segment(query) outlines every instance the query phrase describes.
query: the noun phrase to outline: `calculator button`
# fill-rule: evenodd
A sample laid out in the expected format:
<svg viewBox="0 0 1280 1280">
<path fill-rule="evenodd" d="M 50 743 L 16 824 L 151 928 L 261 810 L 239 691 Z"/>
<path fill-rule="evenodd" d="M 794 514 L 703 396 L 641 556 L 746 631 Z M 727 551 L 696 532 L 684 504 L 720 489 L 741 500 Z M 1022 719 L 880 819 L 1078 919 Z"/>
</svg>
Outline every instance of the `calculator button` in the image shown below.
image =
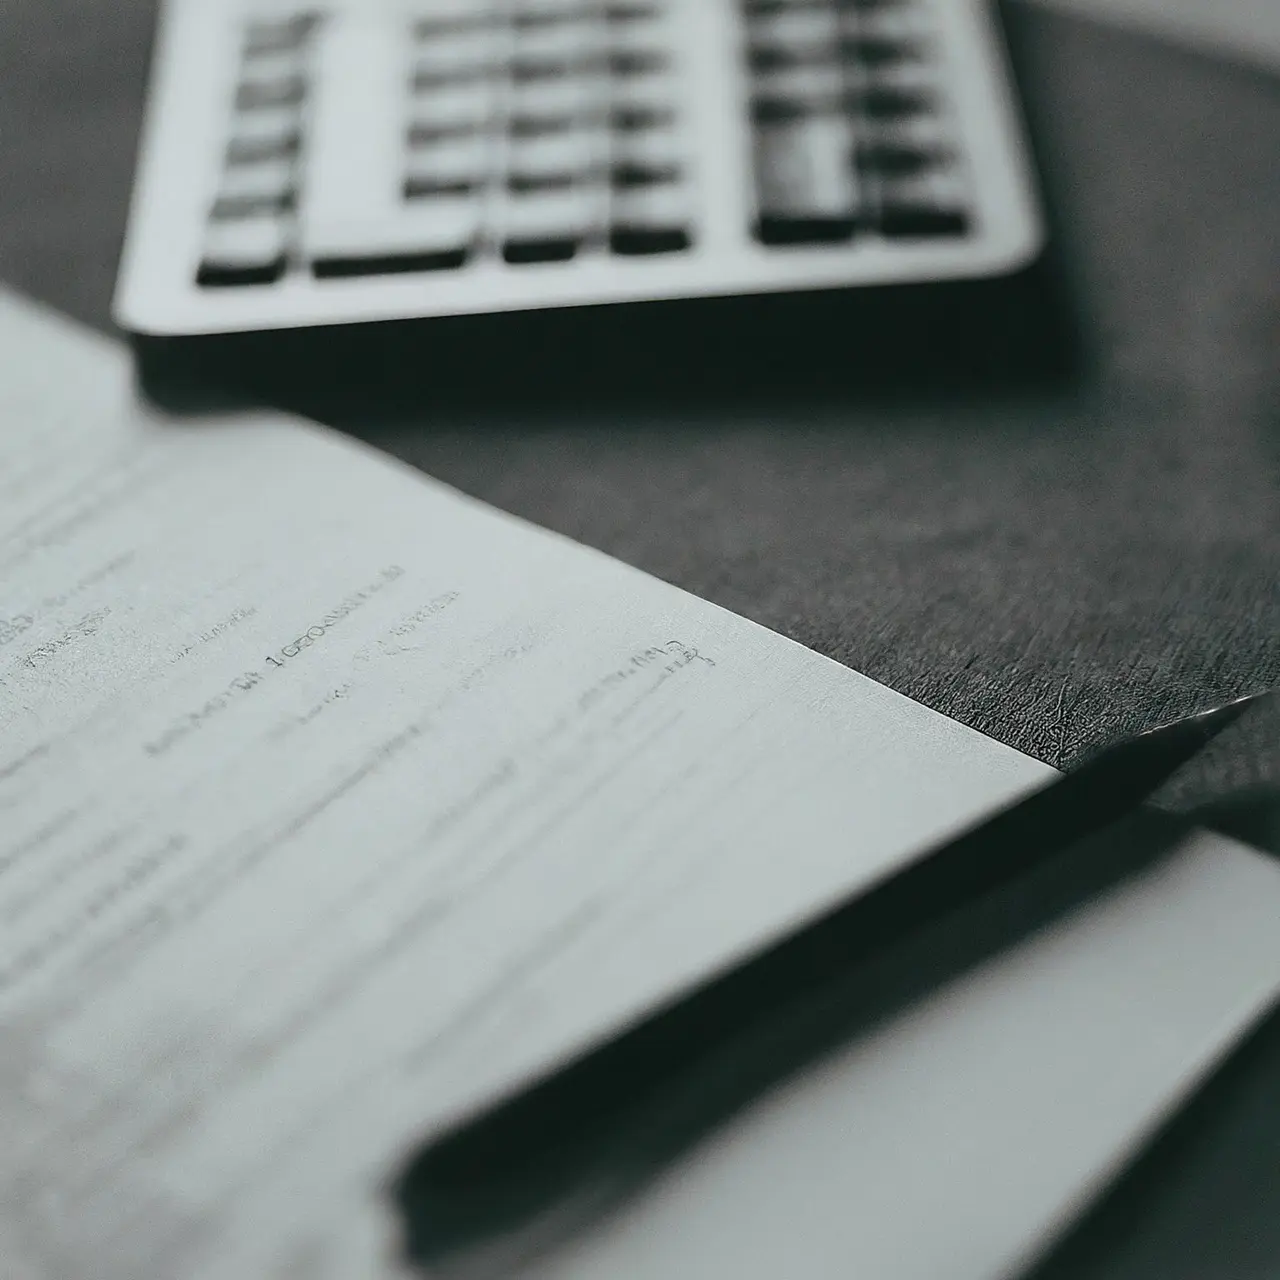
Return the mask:
<svg viewBox="0 0 1280 1280">
<path fill-rule="evenodd" d="M 939 113 L 925 113 L 898 120 L 863 122 L 858 148 L 858 164 L 861 169 L 888 175 L 908 175 L 924 171 L 955 160 L 957 151 L 949 124 Z"/>
<path fill-rule="evenodd" d="M 421 93 L 458 86 L 472 85 L 487 80 L 496 73 L 496 69 L 490 62 L 465 62 L 449 63 L 419 60 L 412 68 L 410 76 L 411 89 L 415 93 Z"/>
<path fill-rule="evenodd" d="M 517 30 L 534 30 L 592 16 L 598 7 L 587 0 L 515 0 L 510 9 L 510 21 Z"/>
<path fill-rule="evenodd" d="M 245 58 L 241 65 L 241 83 L 273 83 L 300 76 L 304 71 L 306 50 L 304 46 L 275 51 L 251 58 Z"/>
<path fill-rule="evenodd" d="M 284 107 L 299 106 L 305 98 L 306 88 L 305 78 L 299 73 L 261 77 L 245 76 L 238 85 L 235 98 L 236 111 L 249 112 L 257 110 Z"/>
<path fill-rule="evenodd" d="M 404 195 L 406 199 L 428 198 L 444 195 L 466 195 L 478 190 L 483 184 L 487 168 L 487 149 L 482 138 L 473 136 L 460 139 L 439 141 L 431 145 L 411 147 L 407 153 L 404 175 Z"/>
<path fill-rule="evenodd" d="M 575 255 L 584 240 L 598 234 L 603 222 L 602 202 L 598 192 L 573 186 L 564 190 L 543 191 L 509 197 L 503 210 L 502 254 L 505 261 L 516 264 L 567 260 Z"/>
<path fill-rule="evenodd" d="M 464 264 L 475 241 L 479 226 L 479 204 L 475 199 L 456 197 L 409 203 L 379 219 L 369 215 L 345 225 L 335 219 L 311 231 L 307 245 L 314 273 L 319 279 L 460 268 Z"/>
<path fill-rule="evenodd" d="M 751 17 L 747 26 L 749 43 L 753 46 L 811 47 L 817 45 L 835 45 L 840 29 L 835 9 L 827 4 L 803 8 L 785 8 Z"/>
<path fill-rule="evenodd" d="M 617 26 L 632 24 L 643 24 L 650 21 L 659 20 L 667 14 L 669 6 L 659 0 L 635 0 L 630 2 L 620 1 L 606 6 L 605 15 L 608 22 Z"/>
<path fill-rule="evenodd" d="M 930 83 L 900 84 L 879 78 L 865 84 L 855 95 L 850 107 L 858 113 L 872 119 L 885 120 L 902 119 L 922 113 L 934 112 L 941 108 L 935 85 Z"/>
<path fill-rule="evenodd" d="M 612 137 L 611 156 L 616 182 L 618 169 L 631 169 L 663 175 L 665 180 L 674 180 L 682 170 L 683 153 L 678 131 L 667 126 L 641 130 L 615 131 Z"/>
<path fill-rule="evenodd" d="M 232 221 L 214 222 L 207 228 L 203 251 L 197 275 L 197 284 L 206 287 L 223 287 L 271 283 L 281 278 L 286 267 L 286 237 L 283 223 L 277 217 L 261 216 Z"/>
<path fill-rule="evenodd" d="M 624 256 L 654 255 L 685 250 L 690 247 L 692 218 L 687 192 L 682 184 L 663 183 L 615 189 L 611 200 L 609 245 L 613 253 Z"/>
<path fill-rule="evenodd" d="M 813 10 L 830 11 L 832 0 L 743 0 L 742 11 L 748 19 L 753 20 Z"/>
<path fill-rule="evenodd" d="M 570 234 L 549 233 L 545 235 L 514 236 L 504 242 L 502 249 L 503 260 L 510 265 L 528 265 L 540 263 L 563 262 L 572 259 L 578 251 L 581 243 L 580 237 Z"/>
<path fill-rule="evenodd" d="M 482 81 L 473 81 L 468 83 L 437 87 L 414 95 L 410 103 L 410 129 L 417 125 L 457 129 L 462 125 L 477 128 L 487 124 L 493 113 L 494 96 L 492 86 Z"/>
<path fill-rule="evenodd" d="M 592 20 L 597 16 L 597 11 L 593 5 L 575 5 L 571 3 L 559 3 L 548 5 L 526 5 L 517 8 L 510 18 L 514 30 L 522 36 L 531 33 L 553 30 Z"/>
<path fill-rule="evenodd" d="M 618 134 L 623 135 L 672 126 L 676 120 L 675 107 L 661 101 L 648 103 L 615 101 L 609 112 L 609 126 Z"/>
<path fill-rule="evenodd" d="M 250 163 L 261 160 L 292 156 L 298 151 L 301 137 L 299 113 L 294 107 L 265 109 L 234 116 L 231 133 L 227 143 L 226 158 L 228 163 Z"/>
<path fill-rule="evenodd" d="M 946 166 L 911 175 L 881 178 L 878 223 L 882 234 L 891 237 L 927 237 L 961 235 L 970 227 L 969 196 L 958 166 Z"/>
<path fill-rule="evenodd" d="M 644 121 L 675 120 L 676 114 L 677 87 L 674 77 L 667 75 L 639 77 L 621 77 L 612 79 L 608 85 L 609 113 L 612 119 L 633 122 L 636 127 L 642 127 Z"/>
<path fill-rule="evenodd" d="M 748 49 L 748 67 L 757 75 L 791 69 L 802 70 L 806 68 L 822 69 L 834 67 L 837 61 L 838 50 L 836 44 L 823 42 L 814 44 L 793 44 L 753 43 Z"/>
<path fill-rule="evenodd" d="M 751 90 L 754 104 L 773 103 L 774 108 L 808 110 L 824 113 L 842 110 L 846 87 L 844 74 L 838 61 L 830 59 L 818 64 L 794 65 L 758 72 L 751 77 Z M 766 108 L 753 107 L 753 114 L 761 115 Z"/>
<path fill-rule="evenodd" d="M 522 26 L 517 21 L 514 44 L 517 56 L 535 61 L 569 64 L 577 64 L 590 54 L 599 54 L 601 43 L 600 23 L 588 20 L 589 15 L 574 13 L 556 15 L 558 21 Z"/>
<path fill-rule="evenodd" d="M 508 172 L 511 178 L 522 177 L 533 185 L 540 179 L 553 179 L 560 175 L 566 179 L 582 179 L 588 174 L 599 151 L 599 144 L 593 145 L 592 135 L 579 127 L 567 131 L 550 133 L 530 138 L 513 138 L 509 143 L 507 158 Z"/>
<path fill-rule="evenodd" d="M 883 14 L 915 9 L 921 0 L 839 0 L 841 8 L 846 11 L 872 17 Z"/>
<path fill-rule="evenodd" d="M 579 118 L 572 114 L 558 114 L 536 115 L 522 114 L 513 116 L 508 121 L 507 127 L 509 136 L 514 140 L 529 140 L 565 134 L 581 126 Z"/>
<path fill-rule="evenodd" d="M 296 52 L 304 47 L 316 24 L 316 16 L 311 14 L 296 14 L 277 19 L 253 20 L 246 25 L 242 55 L 247 59 L 265 58 L 276 54 Z"/>
<path fill-rule="evenodd" d="M 499 19 L 498 7 L 490 0 L 420 0 L 409 7 L 411 38 L 422 41 L 471 32 L 492 29 Z"/>
<path fill-rule="evenodd" d="M 410 121 L 405 131 L 405 140 L 410 147 L 425 147 L 449 141 L 459 141 L 484 136 L 487 125 L 486 121 L 468 118 L 452 120 L 432 120 L 418 119 Z"/>
<path fill-rule="evenodd" d="M 754 151 L 758 208 L 757 234 L 763 242 L 770 245 L 843 241 L 852 235 L 860 215 L 860 194 L 854 166 L 854 136 L 851 124 L 843 114 L 834 113 L 788 122 L 759 126 L 755 132 Z"/>
<path fill-rule="evenodd" d="M 677 164 L 669 162 L 649 162 L 621 159 L 614 162 L 611 168 L 611 182 L 615 189 L 623 189 L 655 186 L 660 184 L 680 181 L 681 169 Z"/>
<path fill-rule="evenodd" d="M 614 77 L 644 77 L 660 75 L 671 68 L 671 59 L 667 51 L 659 47 L 638 47 L 615 47 L 610 53 L 608 59 L 608 70 Z"/>
<path fill-rule="evenodd" d="M 589 118 L 599 98 L 599 89 L 583 77 L 561 77 L 556 79 L 515 84 L 510 88 L 509 109 L 512 118 L 525 118 L 570 117 L 580 121 Z"/>
<path fill-rule="evenodd" d="M 229 165 L 222 173 L 212 213 L 214 219 L 245 217 L 249 215 L 285 210 L 294 202 L 295 186 L 293 162 L 288 158 L 277 158 L 254 163 Z"/>
</svg>

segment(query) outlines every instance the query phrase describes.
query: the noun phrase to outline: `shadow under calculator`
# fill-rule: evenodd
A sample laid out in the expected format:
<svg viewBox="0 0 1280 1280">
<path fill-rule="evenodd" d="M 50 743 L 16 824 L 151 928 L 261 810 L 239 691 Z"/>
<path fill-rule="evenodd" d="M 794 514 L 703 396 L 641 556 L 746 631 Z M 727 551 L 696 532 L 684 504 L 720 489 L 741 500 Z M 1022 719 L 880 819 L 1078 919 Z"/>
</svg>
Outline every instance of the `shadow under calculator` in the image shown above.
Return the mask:
<svg viewBox="0 0 1280 1280">
<path fill-rule="evenodd" d="M 135 338 L 141 387 L 152 400 L 178 412 L 245 403 L 265 403 L 325 420 L 373 419 L 390 414 L 429 426 L 433 414 L 454 410 L 540 413 L 604 408 L 801 403 L 891 391 L 938 393 L 1043 387 L 1068 381 L 1079 363 L 1080 345 L 1060 269 L 1050 256 L 1013 276 L 982 281 L 651 302 L 179 338 Z"/>
</svg>

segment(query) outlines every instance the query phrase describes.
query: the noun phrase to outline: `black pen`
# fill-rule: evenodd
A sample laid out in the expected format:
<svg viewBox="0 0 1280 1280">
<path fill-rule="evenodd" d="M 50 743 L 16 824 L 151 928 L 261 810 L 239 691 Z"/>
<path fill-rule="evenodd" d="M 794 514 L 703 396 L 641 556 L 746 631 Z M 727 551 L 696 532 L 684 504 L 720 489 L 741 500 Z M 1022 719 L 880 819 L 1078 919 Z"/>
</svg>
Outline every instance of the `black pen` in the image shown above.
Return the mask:
<svg viewBox="0 0 1280 1280">
<path fill-rule="evenodd" d="M 732 1043 L 746 1040 L 799 1005 L 814 1006 L 815 996 L 910 938 L 1042 867 L 1055 855 L 1127 814 L 1203 746 L 1267 694 L 1257 694 L 1161 726 L 1106 747 L 1075 769 L 1002 810 L 871 889 L 841 903 L 808 925 L 673 1000 L 619 1033 L 425 1144 L 398 1180 L 397 1195 L 411 1214 L 427 1215 L 412 1231 L 447 1253 L 489 1236 L 513 1232 L 574 1194 L 575 1182 L 598 1170 L 610 1151 L 641 1132 L 665 1095 Z"/>
</svg>

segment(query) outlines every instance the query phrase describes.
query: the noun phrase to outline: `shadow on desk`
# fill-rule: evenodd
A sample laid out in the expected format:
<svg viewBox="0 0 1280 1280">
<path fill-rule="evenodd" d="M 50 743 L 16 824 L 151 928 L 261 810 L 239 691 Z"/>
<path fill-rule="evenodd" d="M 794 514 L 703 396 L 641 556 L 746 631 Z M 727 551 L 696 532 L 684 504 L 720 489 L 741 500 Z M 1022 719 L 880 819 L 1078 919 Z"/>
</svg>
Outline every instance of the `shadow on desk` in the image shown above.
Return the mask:
<svg viewBox="0 0 1280 1280">
<path fill-rule="evenodd" d="M 1071 377 L 1080 354 L 1058 270 L 1044 261 L 1007 278 L 933 285 L 655 302 L 197 337 L 134 339 L 142 388 L 151 400 L 179 413 L 242 403 L 266 403 L 330 421 L 396 416 L 429 425 L 432 415 L 457 409 L 538 414 L 572 410 L 785 404 L 838 400 L 898 390 L 953 393 L 978 388 L 1025 388 L 1059 384 Z"/>
</svg>

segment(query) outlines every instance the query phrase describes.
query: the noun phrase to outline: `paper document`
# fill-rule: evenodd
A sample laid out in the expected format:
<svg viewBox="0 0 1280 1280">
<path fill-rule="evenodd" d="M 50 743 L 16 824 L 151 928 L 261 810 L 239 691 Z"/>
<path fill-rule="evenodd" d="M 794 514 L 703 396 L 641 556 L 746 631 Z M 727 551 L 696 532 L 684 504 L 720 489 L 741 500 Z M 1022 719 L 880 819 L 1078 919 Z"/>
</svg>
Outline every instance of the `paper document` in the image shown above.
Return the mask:
<svg viewBox="0 0 1280 1280">
<path fill-rule="evenodd" d="M 1047 776 L 1044 767 L 783 638 L 604 556 L 488 508 L 331 433 L 266 415 L 174 426 L 135 407 L 125 353 L 10 301 L 0 311 L 0 1019 L 0 1252 L 24 1279 L 365 1275 L 343 1232 L 410 1134 L 425 1133 L 911 857 Z"/>
<path fill-rule="evenodd" d="M 1049 769 L 774 634 L 597 553 L 490 509 L 329 432 L 269 415 L 175 424 L 136 406 L 124 351 L 0 294 L 0 1252 L 6 1280 L 377 1280 L 401 1273 L 383 1182 L 412 1142 L 844 895 L 1046 778 Z M 1160 1041 L 1155 1066 L 1118 1105 L 1115 1129 L 1126 1142 L 1159 1093 L 1236 1033 L 1280 979 L 1280 875 L 1261 859 L 1234 848 L 1198 928 L 1217 928 L 1227 904 L 1243 904 L 1184 1028 Z M 954 1025 L 970 1053 L 1029 1034 L 1026 1001 L 1087 1002 L 1108 977 L 1085 963 L 1067 991 L 1045 976 Z M 910 1052 L 911 1080 L 950 1079 L 946 1041 Z M 1175 942 L 1135 926 L 1128 946 L 1159 969 Z M 877 1113 L 889 1134 L 914 1096 L 906 1083 Z M 1109 1123 L 1089 1148 L 1092 1161 L 1114 1154 Z M 875 1085 L 851 1062 L 846 1100 Z M 1061 1213 L 1056 1190 L 1035 1203 Z"/>
</svg>

